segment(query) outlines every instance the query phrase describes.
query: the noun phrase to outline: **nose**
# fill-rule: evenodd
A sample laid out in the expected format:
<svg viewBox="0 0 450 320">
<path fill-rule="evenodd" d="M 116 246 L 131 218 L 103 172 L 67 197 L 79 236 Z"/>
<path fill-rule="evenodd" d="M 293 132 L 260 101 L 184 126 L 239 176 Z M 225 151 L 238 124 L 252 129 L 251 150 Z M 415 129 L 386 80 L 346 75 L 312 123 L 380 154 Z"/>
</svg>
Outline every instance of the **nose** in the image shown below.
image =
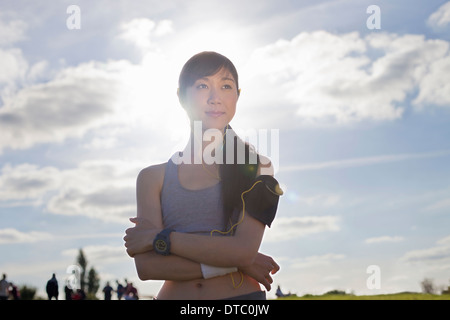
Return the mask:
<svg viewBox="0 0 450 320">
<path fill-rule="evenodd" d="M 211 88 L 209 93 L 208 104 L 212 105 L 216 105 L 221 104 L 221 100 L 220 95 L 217 89 L 213 88 Z"/>
</svg>

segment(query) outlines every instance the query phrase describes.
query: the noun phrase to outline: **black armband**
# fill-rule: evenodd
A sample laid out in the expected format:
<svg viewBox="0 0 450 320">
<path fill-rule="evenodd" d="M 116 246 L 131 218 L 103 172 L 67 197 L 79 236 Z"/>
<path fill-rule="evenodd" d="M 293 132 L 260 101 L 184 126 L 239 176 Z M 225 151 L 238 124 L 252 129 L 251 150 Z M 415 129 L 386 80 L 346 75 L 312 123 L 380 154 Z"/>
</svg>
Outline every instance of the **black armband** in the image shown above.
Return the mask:
<svg viewBox="0 0 450 320">
<path fill-rule="evenodd" d="M 245 211 L 249 213 L 253 217 L 269 227 L 270 227 L 273 220 L 274 220 L 278 205 L 279 197 L 283 192 L 280 187 L 277 180 L 273 177 L 269 175 L 262 175 L 257 177 L 253 183 L 260 182 L 254 185 L 254 186 L 250 191 L 243 194 L 243 196 L 245 203 Z"/>
</svg>

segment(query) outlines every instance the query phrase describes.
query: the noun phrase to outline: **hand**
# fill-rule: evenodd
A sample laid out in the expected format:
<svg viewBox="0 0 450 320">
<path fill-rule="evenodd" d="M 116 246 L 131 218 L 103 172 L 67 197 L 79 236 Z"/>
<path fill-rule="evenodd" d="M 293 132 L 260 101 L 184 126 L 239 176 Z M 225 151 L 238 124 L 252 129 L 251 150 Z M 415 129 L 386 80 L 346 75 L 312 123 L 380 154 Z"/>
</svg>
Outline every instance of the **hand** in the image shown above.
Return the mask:
<svg viewBox="0 0 450 320">
<path fill-rule="evenodd" d="M 244 273 L 250 276 L 263 285 L 264 285 L 267 291 L 270 291 L 273 280 L 271 276 L 279 271 L 280 267 L 273 259 L 273 258 L 265 255 L 258 252 L 258 253 L 252 265 L 245 267 L 238 268 Z"/>
<path fill-rule="evenodd" d="M 134 257 L 136 254 L 145 252 L 153 250 L 153 241 L 156 236 L 161 230 L 160 228 L 156 228 L 151 222 L 146 219 L 135 217 L 137 218 L 130 218 L 131 222 L 135 223 L 135 226 L 126 230 L 126 234 L 123 239 L 125 242 L 125 247 L 127 248 L 127 252 L 130 257 Z"/>
</svg>

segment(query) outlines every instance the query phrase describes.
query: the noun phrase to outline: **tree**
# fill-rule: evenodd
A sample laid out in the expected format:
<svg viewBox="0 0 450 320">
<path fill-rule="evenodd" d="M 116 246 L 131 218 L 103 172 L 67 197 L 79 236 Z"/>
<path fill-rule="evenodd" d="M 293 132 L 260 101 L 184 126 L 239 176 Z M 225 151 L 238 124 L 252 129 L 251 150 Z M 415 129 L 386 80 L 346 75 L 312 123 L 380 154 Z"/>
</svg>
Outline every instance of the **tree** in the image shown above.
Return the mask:
<svg viewBox="0 0 450 320">
<path fill-rule="evenodd" d="M 80 247 L 79 252 L 79 254 L 77 258 L 77 262 L 80 267 L 81 267 L 80 280 L 80 284 L 81 290 L 85 291 L 86 278 L 87 260 L 85 257 L 85 256 L 82 249 Z"/>
<path fill-rule="evenodd" d="M 95 299 L 95 295 L 98 290 L 100 286 L 100 279 L 98 274 L 92 265 L 87 273 L 88 262 L 86 258 L 82 249 L 80 249 L 77 259 L 77 262 L 81 269 L 80 276 L 80 287 L 85 293 L 87 288 L 87 294 L 88 298 Z"/>
<path fill-rule="evenodd" d="M 421 282 L 422 290 L 423 292 L 429 294 L 434 294 L 435 292 L 435 287 L 432 279 L 426 278 Z"/>
<path fill-rule="evenodd" d="M 348 294 L 344 291 L 335 289 L 336 290 L 332 290 L 325 293 L 324 295 L 344 295 Z"/>
<path fill-rule="evenodd" d="M 19 288 L 19 290 L 21 299 L 24 300 L 33 300 L 35 296 L 37 289 L 37 288 L 29 286 L 23 285 Z"/>
<path fill-rule="evenodd" d="M 88 289 L 88 294 L 95 296 L 95 295 L 98 290 L 100 286 L 100 281 L 99 277 L 97 273 L 93 267 L 91 267 L 90 271 L 89 269 L 87 285 Z"/>
</svg>

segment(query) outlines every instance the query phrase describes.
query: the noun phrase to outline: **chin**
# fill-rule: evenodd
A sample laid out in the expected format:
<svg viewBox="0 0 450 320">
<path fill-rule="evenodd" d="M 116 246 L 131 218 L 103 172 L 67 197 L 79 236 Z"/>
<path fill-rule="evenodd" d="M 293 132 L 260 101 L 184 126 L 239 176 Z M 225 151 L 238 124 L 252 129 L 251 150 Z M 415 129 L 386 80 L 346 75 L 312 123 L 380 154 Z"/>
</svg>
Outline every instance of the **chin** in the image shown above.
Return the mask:
<svg viewBox="0 0 450 320">
<path fill-rule="evenodd" d="M 207 120 L 202 120 L 202 124 L 203 130 L 212 129 L 216 129 L 221 131 L 226 127 L 229 122 L 227 119 L 205 119 Z"/>
</svg>

